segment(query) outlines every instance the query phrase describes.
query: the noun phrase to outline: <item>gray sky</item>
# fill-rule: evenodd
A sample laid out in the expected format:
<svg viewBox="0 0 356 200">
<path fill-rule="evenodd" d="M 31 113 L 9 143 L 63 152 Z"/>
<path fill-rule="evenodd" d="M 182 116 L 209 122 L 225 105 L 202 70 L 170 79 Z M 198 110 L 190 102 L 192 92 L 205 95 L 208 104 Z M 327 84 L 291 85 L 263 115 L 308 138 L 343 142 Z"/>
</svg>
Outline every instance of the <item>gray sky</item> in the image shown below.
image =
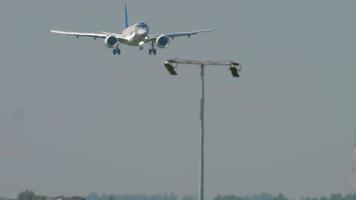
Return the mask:
<svg viewBox="0 0 356 200">
<path fill-rule="evenodd" d="M 47 195 L 85 195 L 92 191 L 100 193 L 157 193 L 198 194 L 199 108 L 200 86 L 198 69 L 178 68 L 179 77 L 170 77 L 162 65 L 163 59 L 172 57 L 220 59 L 234 59 L 242 62 L 244 66 L 241 79 L 233 79 L 227 70 L 211 69 L 207 71 L 206 90 L 207 194 L 210 199 L 218 194 L 248 194 L 256 192 L 284 193 L 291 196 L 328 194 L 332 192 L 348 192 L 351 167 L 353 131 L 356 126 L 356 67 L 355 53 L 356 47 L 355 0 L 303 0 L 297 1 L 285 0 L 255 1 L 173 0 L 128 1 L 130 22 L 143 21 L 148 22 L 152 33 L 193 30 L 203 28 L 219 28 L 220 31 L 191 38 L 174 40 L 168 49 L 158 51 L 158 56 L 154 57 L 131 47 L 122 47 L 122 56 L 113 56 L 102 40 L 78 39 L 49 34 L 49 30 L 54 28 L 71 31 L 120 31 L 123 26 L 123 2 L 119 0 L 96 1 L 2 0 L 0 4 L 0 93 L 0 194 L 15 197 L 19 191 L 28 188 Z"/>
</svg>

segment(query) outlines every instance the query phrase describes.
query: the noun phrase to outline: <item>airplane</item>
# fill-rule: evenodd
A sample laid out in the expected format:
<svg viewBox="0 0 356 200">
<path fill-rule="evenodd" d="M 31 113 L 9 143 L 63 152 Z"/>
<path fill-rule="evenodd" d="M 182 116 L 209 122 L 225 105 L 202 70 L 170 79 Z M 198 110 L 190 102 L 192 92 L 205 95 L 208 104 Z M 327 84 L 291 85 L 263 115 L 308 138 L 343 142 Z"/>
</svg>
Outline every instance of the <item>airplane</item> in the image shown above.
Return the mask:
<svg viewBox="0 0 356 200">
<path fill-rule="evenodd" d="M 111 48 L 114 55 L 121 55 L 121 50 L 119 47 L 120 44 L 125 44 L 131 46 L 137 46 L 142 51 L 144 44 L 150 44 L 151 48 L 148 50 L 149 55 L 156 55 L 157 51 L 155 45 L 160 48 L 164 48 L 168 47 L 170 40 L 177 37 L 181 37 L 185 36 L 189 38 L 193 35 L 196 35 L 200 33 L 204 33 L 209 32 L 216 31 L 216 29 L 211 29 L 199 30 L 188 32 L 180 32 L 168 33 L 153 35 L 149 35 L 149 28 L 147 24 L 143 22 L 138 22 L 130 26 L 129 27 L 127 6 L 125 2 L 125 29 L 123 29 L 121 33 L 102 32 L 96 33 L 74 32 L 61 31 L 55 30 L 51 30 L 52 33 L 74 36 L 77 38 L 82 37 L 87 37 L 95 39 L 100 38 L 104 39 L 106 47 Z"/>
</svg>

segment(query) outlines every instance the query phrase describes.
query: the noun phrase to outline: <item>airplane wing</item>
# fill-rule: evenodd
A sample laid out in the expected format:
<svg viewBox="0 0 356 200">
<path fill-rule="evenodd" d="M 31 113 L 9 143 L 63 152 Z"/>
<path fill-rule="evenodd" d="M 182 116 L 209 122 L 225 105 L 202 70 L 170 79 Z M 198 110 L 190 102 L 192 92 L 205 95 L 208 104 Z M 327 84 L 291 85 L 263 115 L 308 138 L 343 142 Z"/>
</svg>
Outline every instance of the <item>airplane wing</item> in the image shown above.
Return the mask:
<svg viewBox="0 0 356 200">
<path fill-rule="evenodd" d="M 58 34 L 74 36 L 78 38 L 81 37 L 87 37 L 96 39 L 97 38 L 103 38 L 103 39 L 110 35 L 112 35 L 114 36 L 121 41 L 122 40 L 124 40 L 124 38 L 122 38 L 120 34 L 104 32 L 98 33 L 94 33 L 76 32 L 70 32 L 54 30 L 51 30 L 52 33 L 54 33 Z"/>
<path fill-rule="evenodd" d="M 176 37 L 181 37 L 186 36 L 184 37 L 189 37 L 193 35 L 196 35 L 200 33 L 212 32 L 218 30 L 216 29 L 203 29 L 205 30 L 200 30 L 188 32 L 180 32 L 168 33 L 156 35 L 150 36 L 146 39 L 146 42 L 152 41 L 157 39 L 160 35 L 165 35 L 170 38 L 173 39 Z"/>
<path fill-rule="evenodd" d="M 67 35 L 69 35 L 74 36 L 78 38 L 79 37 L 83 37 L 100 38 L 106 38 L 108 35 L 105 33 L 92 33 L 76 32 L 70 32 L 54 30 L 51 30 L 52 33 Z"/>
</svg>

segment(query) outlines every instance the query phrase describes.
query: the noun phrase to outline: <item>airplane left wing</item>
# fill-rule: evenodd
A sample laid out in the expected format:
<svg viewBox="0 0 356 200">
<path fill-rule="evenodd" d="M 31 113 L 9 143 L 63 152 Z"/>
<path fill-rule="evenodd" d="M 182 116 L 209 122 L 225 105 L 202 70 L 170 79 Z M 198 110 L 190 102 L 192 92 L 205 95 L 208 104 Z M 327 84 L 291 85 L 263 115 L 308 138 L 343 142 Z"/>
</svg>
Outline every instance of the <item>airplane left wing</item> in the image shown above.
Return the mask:
<svg viewBox="0 0 356 200">
<path fill-rule="evenodd" d="M 200 33 L 212 32 L 218 30 L 216 29 L 203 29 L 205 30 L 200 30 L 188 32 L 180 32 L 168 33 L 156 35 L 150 36 L 147 38 L 145 42 L 153 41 L 157 39 L 160 35 L 164 35 L 172 39 L 174 39 L 176 37 L 182 37 L 184 36 L 189 38 L 190 36 L 199 34 Z"/>
</svg>

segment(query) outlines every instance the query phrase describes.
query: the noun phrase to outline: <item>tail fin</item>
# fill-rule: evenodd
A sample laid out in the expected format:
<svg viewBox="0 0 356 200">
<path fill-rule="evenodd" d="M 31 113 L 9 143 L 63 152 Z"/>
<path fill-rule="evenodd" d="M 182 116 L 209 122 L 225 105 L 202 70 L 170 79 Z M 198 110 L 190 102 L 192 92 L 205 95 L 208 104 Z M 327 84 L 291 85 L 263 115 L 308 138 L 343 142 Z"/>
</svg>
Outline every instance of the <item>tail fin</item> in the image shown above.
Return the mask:
<svg viewBox="0 0 356 200">
<path fill-rule="evenodd" d="M 129 26 L 128 21 L 128 15 L 126 1 L 125 4 L 125 28 L 127 28 Z"/>
</svg>

